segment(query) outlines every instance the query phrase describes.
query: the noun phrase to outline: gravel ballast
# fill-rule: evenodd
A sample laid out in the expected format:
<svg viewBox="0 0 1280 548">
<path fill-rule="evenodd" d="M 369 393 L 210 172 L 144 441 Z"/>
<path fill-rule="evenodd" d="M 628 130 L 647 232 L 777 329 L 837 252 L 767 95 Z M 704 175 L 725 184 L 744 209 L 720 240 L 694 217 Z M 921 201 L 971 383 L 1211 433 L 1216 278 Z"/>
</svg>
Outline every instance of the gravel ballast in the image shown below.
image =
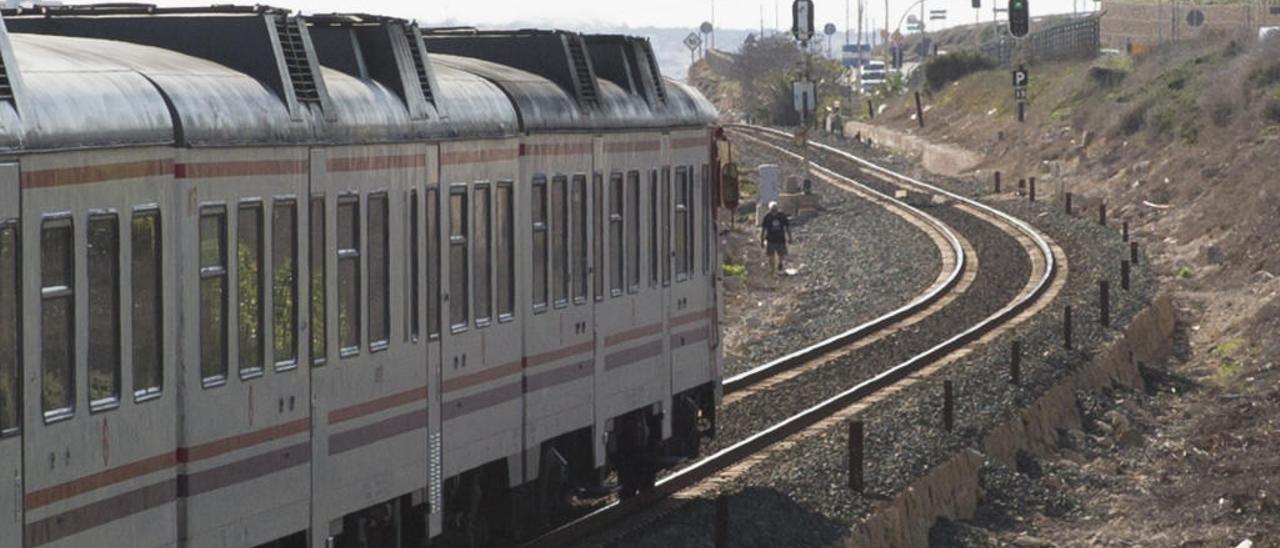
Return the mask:
<svg viewBox="0 0 1280 548">
<path fill-rule="evenodd" d="M 820 196 L 822 208 L 817 214 L 805 213 L 793 219 L 792 232 L 797 241 L 791 245 L 790 265 L 799 269 L 799 275 L 776 281 L 779 287 L 738 285 L 734 290 L 746 293 L 740 302 L 727 298 L 724 330 L 726 350 L 725 369 L 727 376 L 740 373 L 796 350 L 829 338 L 909 303 L 929 288 L 938 276 L 942 260 L 936 245 L 924 231 L 880 205 L 815 179 L 815 192 Z M 779 162 L 779 156 L 762 147 L 744 141 L 735 145 L 735 153 L 744 166 L 778 162 L 787 174 L 803 172 L 799 162 Z M 781 310 L 759 311 L 750 309 L 766 306 L 764 300 L 751 298 L 757 292 L 786 291 L 786 297 L 771 305 Z M 752 243 L 758 236 L 758 228 L 751 228 Z"/>
<path fill-rule="evenodd" d="M 867 497 L 846 488 L 846 430 L 840 426 L 800 441 L 784 454 L 773 456 L 753 468 L 748 476 L 725 488 L 731 498 L 731 544 L 737 546 L 774 546 L 782 539 L 812 539 L 821 545 L 835 542 L 865 514 L 874 500 L 892 495 L 964 447 L 974 446 L 984 433 L 1005 420 L 1012 411 L 1030 403 L 1067 374 L 1089 362 L 1090 354 L 1115 336 L 1155 297 L 1156 281 L 1144 258 L 1133 272 L 1133 290 L 1120 290 L 1118 265 L 1129 253 L 1116 230 L 1062 214 L 1060 204 L 1028 204 L 1024 199 L 988 196 L 997 207 L 1028 221 L 1053 238 L 1066 252 L 1071 263 L 1066 288 L 1044 312 L 948 367 L 946 371 L 914 385 L 889 400 L 876 404 L 859 418 L 867 424 L 866 460 Z M 711 546 L 710 502 L 701 501 L 619 541 L 620 546 Z M 945 377 L 956 381 L 956 429 L 949 433 L 941 430 L 941 386 Z M 1098 279 L 1109 279 L 1112 286 L 1112 328 L 1103 328 L 1098 321 Z M 1012 386 L 1007 382 L 1008 352 L 1012 340 L 1023 341 L 1022 385 Z M 1075 308 L 1075 350 L 1062 347 L 1062 309 L 1069 303 Z M 1016 477 L 1000 477 L 1008 492 L 1017 493 L 1023 487 Z M 968 193 L 974 190 L 972 183 L 940 181 L 955 191 Z M 1044 500 L 1054 511 L 1071 512 L 1070 506 Z M 1001 262 L 983 262 L 983 269 L 1009 270 Z M 992 474 L 1012 473 L 992 470 Z"/>
</svg>

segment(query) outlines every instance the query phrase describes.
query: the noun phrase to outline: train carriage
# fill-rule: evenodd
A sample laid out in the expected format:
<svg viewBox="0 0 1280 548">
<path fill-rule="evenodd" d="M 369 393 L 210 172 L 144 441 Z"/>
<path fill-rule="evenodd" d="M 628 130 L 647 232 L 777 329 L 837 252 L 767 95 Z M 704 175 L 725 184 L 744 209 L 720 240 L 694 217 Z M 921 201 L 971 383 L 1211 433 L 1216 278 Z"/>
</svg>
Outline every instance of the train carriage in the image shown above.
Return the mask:
<svg viewBox="0 0 1280 548">
<path fill-rule="evenodd" d="M 541 31 L 423 30 L 404 20 L 361 15 L 299 16 L 268 7 L 174 8 L 106 4 L 4 11 L 0 38 L 0 180 L 0 478 L 0 517 L 0 546 L 392 546 L 432 539 L 445 545 L 517 538 L 551 525 L 569 492 L 609 490 L 613 471 L 625 495 L 647 487 L 657 467 L 696 453 L 719 396 L 713 110 L 695 91 L 662 78 L 645 40 Z"/>
</svg>

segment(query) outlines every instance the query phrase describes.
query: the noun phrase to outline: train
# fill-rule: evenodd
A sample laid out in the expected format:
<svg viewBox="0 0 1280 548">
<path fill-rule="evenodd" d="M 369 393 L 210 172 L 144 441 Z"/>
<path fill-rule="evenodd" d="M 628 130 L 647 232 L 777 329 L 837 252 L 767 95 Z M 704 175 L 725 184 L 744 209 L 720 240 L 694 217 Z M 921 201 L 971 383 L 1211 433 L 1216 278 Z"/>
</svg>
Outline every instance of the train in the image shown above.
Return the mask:
<svg viewBox="0 0 1280 548">
<path fill-rule="evenodd" d="M 722 379 L 717 211 L 720 201 L 717 111 L 697 90 L 662 75 L 646 38 L 546 30 L 483 31 L 470 28 L 424 28 L 409 20 L 361 14 L 303 14 L 265 6 L 161 8 L 141 3 L 7 9 L 0 17 L 0 546 L 377 547 L 510 544 L 553 526 L 584 496 L 632 496 L 652 486 L 658 469 L 697 455 L 701 440 L 713 435 Z"/>
</svg>

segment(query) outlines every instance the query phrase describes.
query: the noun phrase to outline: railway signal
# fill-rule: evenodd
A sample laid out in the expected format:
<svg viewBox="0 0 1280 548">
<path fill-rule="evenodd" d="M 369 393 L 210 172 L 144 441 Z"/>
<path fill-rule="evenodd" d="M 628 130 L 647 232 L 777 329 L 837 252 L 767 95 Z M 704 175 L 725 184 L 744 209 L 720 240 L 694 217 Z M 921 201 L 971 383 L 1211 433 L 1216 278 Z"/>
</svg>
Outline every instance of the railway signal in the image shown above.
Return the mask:
<svg viewBox="0 0 1280 548">
<path fill-rule="evenodd" d="M 1023 65 L 1019 65 L 1013 72 L 1013 81 L 1015 100 L 1017 104 L 1017 120 L 1022 123 L 1025 119 L 1025 106 L 1027 102 L 1027 87 L 1029 83 L 1029 74 Z"/>
<path fill-rule="evenodd" d="M 796 40 L 806 45 L 812 38 L 815 32 L 814 13 L 814 5 L 812 0 L 795 0 L 792 7 L 793 17 L 793 22 L 792 33 Z"/>
<path fill-rule="evenodd" d="M 1010 34 L 1018 38 L 1025 37 L 1029 31 L 1029 0 L 1009 0 L 1008 8 L 1009 28 Z"/>
</svg>

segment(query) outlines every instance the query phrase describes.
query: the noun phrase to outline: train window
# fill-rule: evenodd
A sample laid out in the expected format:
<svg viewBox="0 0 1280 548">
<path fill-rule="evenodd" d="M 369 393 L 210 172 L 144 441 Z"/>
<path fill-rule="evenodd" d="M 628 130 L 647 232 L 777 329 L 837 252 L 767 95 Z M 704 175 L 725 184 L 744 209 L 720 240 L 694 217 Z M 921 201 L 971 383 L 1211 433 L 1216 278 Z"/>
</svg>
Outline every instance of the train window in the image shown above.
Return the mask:
<svg viewBox="0 0 1280 548">
<path fill-rule="evenodd" d="M 515 299 L 515 266 L 514 231 L 515 225 L 514 206 L 514 187 L 511 181 L 498 182 L 496 197 L 496 242 L 497 264 L 497 310 L 499 321 L 508 321 L 514 319 Z"/>
<path fill-rule="evenodd" d="M 263 219 L 262 204 L 255 202 L 241 204 L 238 210 L 237 227 L 237 273 L 239 364 L 239 372 L 242 379 L 261 375 L 263 364 L 263 273 L 262 269 L 263 249 Z"/>
<path fill-rule="evenodd" d="M 346 195 L 339 198 L 337 214 L 338 296 L 338 321 L 339 355 L 344 358 L 357 355 L 359 352 L 361 337 L 360 299 L 361 287 L 359 227 L 359 197 L 355 195 Z"/>
<path fill-rule="evenodd" d="M 310 311 L 311 347 L 311 358 L 313 366 L 323 366 L 327 361 L 327 264 L 325 252 L 327 239 L 325 214 L 326 210 L 326 202 L 323 194 L 311 197 L 309 212 Z"/>
<path fill-rule="evenodd" d="M 611 176 L 609 192 L 609 225 L 610 279 L 610 292 L 612 296 L 622 295 L 625 283 L 625 258 L 623 246 L 624 228 L 624 177 L 622 173 L 615 173 Z"/>
<path fill-rule="evenodd" d="M 663 286 L 669 285 L 671 278 L 671 253 L 670 249 L 671 243 L 671 167 L 664 167 L 662 171 L 661 207 L 662 213 L 661 253 L 662 257 L 661 275 Z"/>
<path fill-rule="evenodd" d="M 677 282 L 687 280 L 688 270 L 688 260 L 687 247 L 689 243 L 685 233 L 689 230 L 687 214 L 688 216 L 689 176 L 688 169 L 682 165 L 676 169 L 675 206 L 675 266 L 676 278 Z"/>
<path fill-rule="evenodd" d="M 272 293 L 273 299 L 272 312 L 273 320 L 272 335 L 275 366 L 277 370 L 289 369 L 296 366 L 298 350 L 297 343 L 297 271 L 297 204 L 293 199 L 276 200 L 273 206 L 272 219 Z"/>
<path fill-rule="evenodd" d="M 491 204 L 491 189 L 488 184 L 482 183 L 475 186 L 473 201 L 473 234 L 472 238 L 473 264 L 472 268 L 474 299 L 473 307 L 477 327 L 482 327 L 491 323 L 492 313 L 492 278 L 491 251 L 492 229 L 490 208 Z"/>
<path fill-rule="evenodd" d="M 547 191 L 545 178 L 539 176 L 534 179 L 531 192 L 532 246 L 531 252 L 533 260 L 532 277 L 532 302 L 535 312 L 545 309 L 547 302 L 548 261 L 547 254 L 548 232 L 547 221 Z"/>
<path fill-rule="evenodd" d="M 74 240 L 72 220 L 68 217 L 45 220 L 42 227 L 41 251 L 42 295 L 41 327 L 42 341 L 41 357 L 43 382 L 42 391 L 42 408 L 46 422 L 70 417 L 74 409 L 75 320 L 74 301 Z"/>
<path fill-rule="evenodd" d="M 130 265 L 132 296 L 132 364 L 133 387 L 135 401 L 141 401 L 159 396 L 163 382 L 163 316 L 161 230 L 161 220 L 160 211 L 153 209 L 134 211 L 131 226 L 131 260 Z"/>
<path fill-rule="evenodd" d="M 7 222 L 0 225 L 0 437 L 18 433 L 21 422 L 21 391 L 19 330 L 20 308 L 20 276 L 17 228 L 15 223 Z"/>
<path fill-rule="evenodd" d="M 640 173 L 636 171 L 630 171 L 627 177 L 627 202 L 626 216 L 628 220 L 626 228 L 627 234 L 628 289 L 632 293 L 636 293 L 639 289 L 641 272 L 640 255 L 640 201 L 641 196 L 640 187 Z"/>
<path fill-rule="evenodd" d="M 594 258 L 592 266 L 594 289 L 594 298 L 601 301 L 604 297 L 605 273 L 604 236 L 604 190 L 602 173 L 595 173 L 593 181 L 593 211 L 592 215 L 593 223 L 593 254 Z"/>
<path fill-rule="evenodd" d="M 406 285 L 409 291 L 408 324 L 407 329 L 410 339 L 416 343 L 420 334 L 420 249 L 420 207 L 417 190 L 410 190 L 408 199 L 409 209 L 409 220 L 407 234 L 407 239 L 409 263 L 408 279 Z"/>
<path fill-rule="evenodd" d="M 551 228 L 552 282 L 554 304 L 558 307 L 565 306 L 568 302 L 569 288 L 571 283 L 569 270 L 570 264 L 568 259 L 569 251 L 568 205 L 567 184 L 566 177 L 558 176 L 552 180 L 551 191 Z"/>
<path fill-rule="evenodd" d="M 450 224 L 449 236 L 450 254 L 449 265 L 450 279 L 449 300 L 451 330 L 456 333 L 465 330 L 469 322 L 468 305 L 469 293 L 468 288 L 468 216 L 466 184 L 458 184 L 451 187 L 449 196 Z"/>
<path fill-rule="evenodd" d="M 429 188 L 426 192 L 425 212 L 426 216 L 427 270 L 427 328 L 429 337 L 435 338 L 439 336 L 441 323 L 440 308 L 441 280 L 440 267 L 441 263 L 439 205 L 439 192 L 437 188 Z"/>
<path fill-rule="evenodd" d="M 659 282 L 659 194 L 658 173 L 655 169 L 649 172 L 649 223 L 649 285 L 656 288 Z"/>
<path fill-rule="evenodd" d="M 714 205 L 711 198 L 710 173 L 708 164 L 702 164 L 702 171 L 701 193 L 702 204 L 700 210 L 703 217 L 702 228 L 702 275 L 706 275 L 710 273 L 711 254 L 716 236 L 714 222 Z"/>
<path fill-rule="evenodd" d="M 588 233 L 587 219 L 588 211 L 587 188 L 587 181 L 585 175 L 575 175 L 572 180 L 571 198 L 572 204 L 572 249 L 571 253 L 574 262 L 573 293 L 575 304 L 581 304 L 587 301 L 589 281 L 588 264 L 589 260 L 587 243 Z"/>
<path fill-rule="evenodd" d="M 90 215 L 87 227 L 86 268 L 88 280 L 88 384 L 90 411 L 98 411 L 115 408 L 119 405 L 121 354 L 120 330 L 119 223 L 117 214 Z"/>
<path fill-rule="evenodd" d="M 201 377 L 205 387 L 217 386 L 225 382 L 228 368 L 227 349 L 227 299 L 226 209 L 222 206 L 202 207 L 199 223 L 200 253 L 200 333 Z"/>
<path fill-rule="evenodd" d="M 389 207 L 387 193 L 379 193 L 369 194 L 366 205 L 368 209 L 367 225 L 368 249 L 368 300 L 369 344 L 371 352 L 387 349 L 390 338 L 390 316 L 389 219 Z"/>
<path fill-rule="evenodd" d="M 692 278 L 696 269 L 696 259 L 698 259 L 698 239 L 695 235 L 698 228 L 698 208 L 694 199 L 698 194 L 698 184 L 695 177 L 694 166 L 689 165 L 689 183 L 685 187 L 685 278 Z"/>
</svg>

